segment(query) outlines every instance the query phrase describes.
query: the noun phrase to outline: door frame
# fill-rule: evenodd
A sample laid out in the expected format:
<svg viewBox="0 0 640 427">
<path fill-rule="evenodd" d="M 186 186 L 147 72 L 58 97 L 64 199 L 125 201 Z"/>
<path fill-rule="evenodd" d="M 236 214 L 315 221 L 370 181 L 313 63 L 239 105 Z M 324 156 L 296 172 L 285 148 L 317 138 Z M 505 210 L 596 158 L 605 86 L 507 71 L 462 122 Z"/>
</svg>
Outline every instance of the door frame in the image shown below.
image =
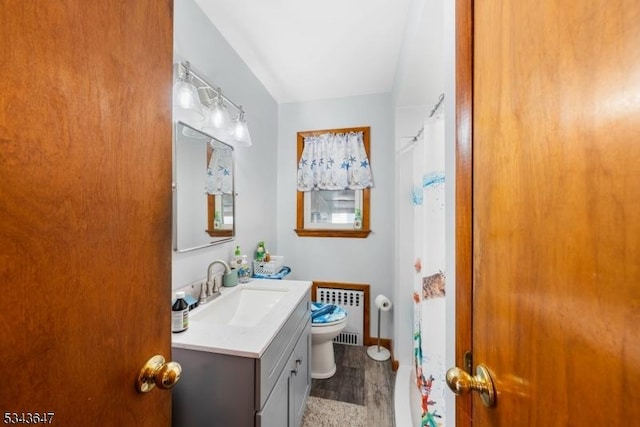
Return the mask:
<svg viewBox="0 0 640 427">
<path fill-rule="evenodd" d="M 472 225 L 473 203 L 473 177 L 472 173 L 473 159 L 473 0 L 456 0 L 455 13 L 455 65 L 456 72 L 455 115 L 456 184 L 455 195 L 455 243 L 456 247 L 455 264 L 456 281 L 455 288 L 455 335 L 455 356 L 456 366 L 466 368 L 465 353 L 472 350 L 473 264 L 473 229 Z M 472 395 L 456 396 L 456 425 L 460 427 L 470 427 L 472 423 Z"/>
</svg>

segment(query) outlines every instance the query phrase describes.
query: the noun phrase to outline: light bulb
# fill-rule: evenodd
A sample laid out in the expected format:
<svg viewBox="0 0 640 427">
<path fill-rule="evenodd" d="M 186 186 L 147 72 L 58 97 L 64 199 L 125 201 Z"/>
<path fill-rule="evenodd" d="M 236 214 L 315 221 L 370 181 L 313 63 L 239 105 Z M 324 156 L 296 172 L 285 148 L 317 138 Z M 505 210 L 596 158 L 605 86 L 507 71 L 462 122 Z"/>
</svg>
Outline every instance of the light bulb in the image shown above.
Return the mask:
<svg viewBox="0 0 640 427">
<path fill-rule="evenodd" d="M 204 119 L 204 115 L 202 111 L 202 107 L 195 86 L 186 80 L 179 80 L 174 84 L 173 91 L 174 112 L 175 120 L 179 120 L 193 123 Z"/>
<path fill-rule="evenodd" d="M 244 146 L 251 146 L 252 142 L 247 124 L 244 118 L 244 113 L 241 109 L 240 112 L 236 118 L 232 121 L 231 130 L 232 139 L 235 145 Z"/>
<path fill-rule="evenodd" d="M 211 111 L 210 121 L 214 128 L 221 129 L 229 127 L 230 119 L 229 114 L 226 107 L 223 102 L 219 95 L 214 102 Z"/>
</svg>

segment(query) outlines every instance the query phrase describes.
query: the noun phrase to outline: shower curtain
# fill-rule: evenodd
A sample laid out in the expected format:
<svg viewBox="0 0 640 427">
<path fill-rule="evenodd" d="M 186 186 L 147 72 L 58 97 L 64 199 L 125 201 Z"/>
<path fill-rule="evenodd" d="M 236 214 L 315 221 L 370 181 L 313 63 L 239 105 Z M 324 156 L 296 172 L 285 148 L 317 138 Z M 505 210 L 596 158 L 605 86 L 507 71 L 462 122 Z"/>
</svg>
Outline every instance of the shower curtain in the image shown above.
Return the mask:
<svg viewBox="0 0 640 427">
<path fill-rule="evenodd" d="M 413 160 L 414 252 L 414 281 L 413 286 L 414 316 L 413 336 L 414 342 L 414 359 L 416 382 L 421 398 L 420 426 L 432 427 L 445 425 L 445 404 L 444 400 L 445 386 L 445 267 L 445 194 L 444 119 L 442 115 L 436 115 L 425 122 L 422 138 L 417 140 L 413 149 Z"/>
</svg>

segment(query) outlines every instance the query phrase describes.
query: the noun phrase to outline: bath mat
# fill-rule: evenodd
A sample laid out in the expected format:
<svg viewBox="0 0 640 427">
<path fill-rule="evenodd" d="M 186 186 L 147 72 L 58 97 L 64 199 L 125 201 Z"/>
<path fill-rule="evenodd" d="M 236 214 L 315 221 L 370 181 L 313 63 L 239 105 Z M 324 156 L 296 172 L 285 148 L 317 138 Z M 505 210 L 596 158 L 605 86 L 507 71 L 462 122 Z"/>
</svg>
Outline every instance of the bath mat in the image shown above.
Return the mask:
<svg viewBox="0 0 640 427">
<path fill-rule="evenodd" d="M 302 427 L 366 427 L 367 416 L 366 407 L 358 405 L 332 400 L 309 396 L 302 422 Z"/>
</svg>

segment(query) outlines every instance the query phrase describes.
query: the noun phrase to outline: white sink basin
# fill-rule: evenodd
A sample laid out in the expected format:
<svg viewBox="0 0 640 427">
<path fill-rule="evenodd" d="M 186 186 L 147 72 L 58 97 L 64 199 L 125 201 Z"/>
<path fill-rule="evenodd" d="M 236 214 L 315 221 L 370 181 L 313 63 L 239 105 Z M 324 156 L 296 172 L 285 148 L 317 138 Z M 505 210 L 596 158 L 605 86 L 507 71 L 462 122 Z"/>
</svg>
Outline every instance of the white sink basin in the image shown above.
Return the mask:
<svg viewBox="0 0 640 427">
<path fill-rule="evenodd" d="M 284 288 L 252 286 L 242 286 L 227 292 L 220 297 L 208 303 L 189 318 L 193 322 L 245 327 L 253 327 L 259 324 L 272 310 L 287 293 L 288 289 Z"/>
<path fill-rule="evenodd" d="M 222 295 L 210 302 L 196 308 L 190 313 L 188 330 L 178 333 L 172 334 L 172 347 L 260 359 L 274 337 L 292 313 L 309 294 L 312 285 L 310 281 L 263 279 L 255 279 L 246 284 L 239 284 L 235 287 L 221 289 Z"/>
</svg>

